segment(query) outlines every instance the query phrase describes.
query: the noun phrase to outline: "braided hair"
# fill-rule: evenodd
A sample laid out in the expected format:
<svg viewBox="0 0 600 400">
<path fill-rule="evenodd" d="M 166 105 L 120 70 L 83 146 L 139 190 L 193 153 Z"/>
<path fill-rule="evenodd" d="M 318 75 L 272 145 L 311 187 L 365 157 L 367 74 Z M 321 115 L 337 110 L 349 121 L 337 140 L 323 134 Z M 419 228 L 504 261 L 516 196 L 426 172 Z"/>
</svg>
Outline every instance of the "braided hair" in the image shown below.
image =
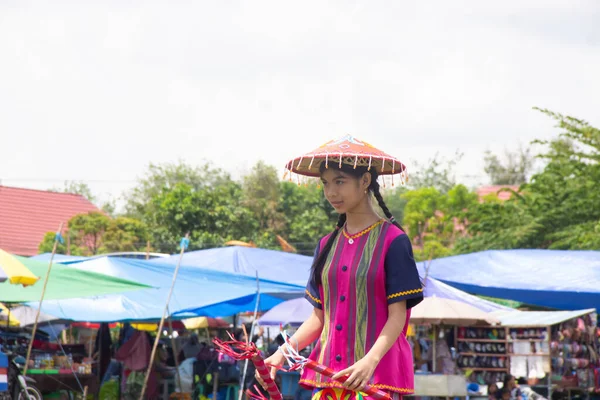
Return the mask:
<svg viewBox="0 0 600 400">
<path fill-rule="evenodd" d="M 342 164 L 341 168 L 338 164 L 332 163 L 327 168 L 341 171 L 357 179 L 361 177 L 366 173 L 371 173 L 371 182 L 367 190 L 373 194 L 388 221 L 403 231 L 403 229 L 400 224 L 397 222 L 387 206 L 380 192 L 380 186 L 377 180 L 378 174 L 375 168 L 367 169 L 367 167 L 358 167 L 354 168 L 351 166 Z M 330 235 L 327 241 L 314 259 L 311 268 L 311 281 L 318 287 L 322 282 L 322 274 L 325 263 L 332 248 L 337 236 L 346 223 L 347 216 L 345 214 L 340 214 L 335 228 Z M 322 162 L 320 168 L 321 175 L 325 171 L 326 167 Z"/>
</svg>

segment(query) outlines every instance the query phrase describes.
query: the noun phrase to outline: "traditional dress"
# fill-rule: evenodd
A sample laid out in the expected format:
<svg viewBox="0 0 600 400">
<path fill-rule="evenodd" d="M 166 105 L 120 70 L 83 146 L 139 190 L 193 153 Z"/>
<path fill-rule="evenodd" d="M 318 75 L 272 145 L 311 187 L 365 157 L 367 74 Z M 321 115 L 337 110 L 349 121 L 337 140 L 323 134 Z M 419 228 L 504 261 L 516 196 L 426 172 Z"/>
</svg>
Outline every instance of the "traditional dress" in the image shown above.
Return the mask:
<svg viewBox="0 0 600 400">
<path fill-rule="evenodd" d="M 388 305 L 395 302 L 407 301 L 407 317 L 403 332 L 379 363 L 369 383 L 376 388 L 387 392 L 395 399 L 414 392 L 414 376 L 412 350 L 406 338 L 411 309 L 423 299 L 423 290 L 416 267 L 410 241 L 403 231 L 387 220 L 381 220 L 358 235 L 350 236 L 342 229 L 337 235 L 323 267 L 322 284 L 316 287 L 311 278 L 306 289 L 306 297 L 311 304 L 324 311 L 324 326 L 319 340 L 309 358 L 313 361 L 337 371 L 348 368 L 365 356 L 375 343 L 388 319 Z M 328 169 L 330 165 L 360 167 L 367 170 L 376 169 L 378 176 L 390 176 L 399 175 L 403 184 L 407 179 L 406 167 L 401 161 L 363 141 L 348 135 L 336 140 L 331 141 L 314 150 L 288 162 L 286 168 L 291 180 L 293 174 L 318 178 L 322 166 Z M 345 390 L 339 382 L 334 381 L 306 367 L 301 377 L 300 385 L 314 390 L 313 399 L 346 400 L 366 397 L 361 393 Z M 327 242 L 329 236 L 322 238 L 315 252 L 315 258 Z"/>
<path fill-rule="evenodd" d="M 423 299 L 423 290 L 416 267 L 410 242 L 406 234 L 394 225 L 386 221 L 381 221 L 367 233 L 351 241 L 344 235 L 338 234 L 323 269 L 322 284 L 317 288 L 311 281 L 307 286 L 305 297 L 317 308 L 324 311 L 324 325 L 321 337 L 309 358 L 338 371 L 345 369 L 364 357 L 376 341 L 388 318 L 388 305 L 403 300 L 407 300 L 407 319 L 402 334 L 379 363 L 369 383 L 377 388 L 401 395 L 414 393 L 414 377 L 412 352 L 406 337 L 411 308 Z M 313 388 L 342 388 L 340 384 L 310 370 L 305 369 L 300 381 L 303 386 Z M 323 247 L 329 237 L 324 237 L 318 247 Z"/>
</svg>

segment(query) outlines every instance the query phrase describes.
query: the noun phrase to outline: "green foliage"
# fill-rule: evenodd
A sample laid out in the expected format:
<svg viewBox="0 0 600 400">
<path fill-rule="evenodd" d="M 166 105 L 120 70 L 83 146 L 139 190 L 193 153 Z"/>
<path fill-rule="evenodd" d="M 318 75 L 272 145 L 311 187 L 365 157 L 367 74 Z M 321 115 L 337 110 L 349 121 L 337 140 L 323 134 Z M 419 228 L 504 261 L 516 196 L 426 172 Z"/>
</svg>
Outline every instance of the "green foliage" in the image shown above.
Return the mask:
<svg viewBox="0 0 600 400">
<path fill-rule="evenodd" d="M 414 161 L 415 166 L 411 169 L 407 188 L 412 190 L 432 187 L 443 193 L 447 192 L 457 184 L 454 172 L 454 167 L 459 163 L 463 156 L 461 152 L 456 152 L 452 159 L 447 160 L 442 158 L 437 154 L 432 158 L 423 164 Z"/>
<path fill-rule="evenodd" d="M 100 212 L 92 212 L 85 214 L 79 214 L 71 218 L 68 223 L 69 228 L 65 238 L 65 244 L 57 243 L 57 254 L 66 254 L 69 250 L 71 255 L 78 255 L 89 256 L 98 254 L 127 251 L 139 251 L 145 248 L 148 235 L 148 229 L 144 223 L 138 220 L 124 217 L 113 219 Z M 55 232 L 47 232 L 39 246 L 39 252 L 51 252 L 54 244 Z"/>
<path fill-rule="evenodd" d="M 86 214 L 79 214 L 71 218 L 68 223 L 69 231 L 72 231 L 75 235 L 76 240 L 74 244 L 78 247 L 85 249 L 89 255 L 96 255 L 101 247 L 102 241 L 102 237 L 106 231 L 110 224 L 110 218 L 100 212 L 90 212 Z"/>
<path fill-rule="evenodd" d="M 58 192 L 76 194 L 80 195 L 84 197 L 91 202 L 95 202 L 96 199 L 88 185 L 84 182 L 78 181 L 65 181 L 63 188 L 53 188 L 49 191 Z"/>
<path fill-rule="evenodd" d="M 125 207 L 127 215 L 144 220 L 147 215 L 152 212 L 153 199 L 164 191 L 175 187 L 175 185 L 182 183 L 188 185 L 196 190 L 217 185 L 221 183 L 231 181 L 230 175 L 220 169 L 212 167 L 209 163 L 198 166 L 192 166 L 180 161 L 176 163 L 155 164 L 151 163 L 143 178 L 139 179 L 137 184 L 126 196 L 126 203 Z"/>
<path fill-rule="evenodd" d="M 489 177 L 491 185 L 520 185 L 526 182 L 533 168 L 534 158 L 531 154 L 530 148 L 524 148 L 520 147 L 517 151 L 513 152 L 509 151 L 505 151 L 504 158 L 502 161 L 496 154 L 486 151 L 484 159 L 484 170 Z"/>
<path fill-rule="evenodd" d="M 600 131 L 581 120 L 543 110 L 539 110 L 557 121 L 562 132 L 556 139 L 542 143 L 546 150 L 538 156 L 546 162 L 544 169 L 527 180 L 532 166 L 532 159 L 528 149 L 506 155 L 503 160 L 489 152 L 486 157 L 486 171 L 494 184 L 521 185 L 508 201 L 501 201 L 493 193 L 480 202 L 477 195 L 455 181 L 454 166 L 461 158 L 460 154 L 447 161 L 436 156 L 425 164 L 416 166 L 407 186 L 384 190 L 383 195 L 389 209 L 410 235 L 417 260 L 444 257 L 452 254 L 493 249 L 532 248 L 567 249 L 600 249 Z M 69 238 L 71 254 L 91 255 L 106 252 L 145 250 L 146 242 L 150 241 L 152 250 L 169 253 L 175 252 L 183 235 L 190 233 L 190 250 L 220 246 L 230 240 L 253 242 L 259 247 L 279 249 L 278 234 L 298 249 L 299 253 L 311 255 L 319 238 L 331 232 L 338 217 L 315 182 L 307 185 L 279 181 L 277 170 L 260 161 L 237 183 L 227 173 L 208 164 L 193 166 L 179 162 L 174 164 L 151 164 L 143 177 L 126 197 L 126 216 L 114 217 L 114 204 L 106 204 L 106 213 L 92 213 L 76 216 L 69 221 Z M 65 184 L 65 190 L 93 198 L 86 185 L 79 182 Z M 47 252 L 52 250 L 54 233 L 48 233 L 40 245 L 40 251 Z M 57 246 L 59 254 L 66 252 L 66 244 Z"/>
<path fill-rule="evenodd" d="M 286 218 L 286 225 L 282 235 L 295 245 L 297 249 L 300 253 L 312 255 L 318 239 L 332 231 L 338 216 L 324 197 L 322 190 L 317 186 L 316 182 L 305 186 L 300 186 L 291 182 L 281 182 L 280 187 L 280 191 L 281 195 L 278 207 L 278 211 Z"/>
<path fill-rule="evenodd" d="M 558 127 L 564 130 L 555 140 L 537 143 L 546 144 L 546 151 L 538 156 L 548 162 L 543 171 L 533 176 L 530 183 L 522 185 L 519 193 L 506 202 L 487 201 L 471 209 L 467 215 L 471 237 L 463 238 L 457 243 L 455 251 L 460 253 L 493 249 L 533 248 L 568 249 L 600 249 L 600 242 L 597 238 L 598 226 L 600 219 L 600 157 L 600 130 L 592 127 L 584 121 L 545 110 L 539 110 L 558 121 Z"/>
<path fill-rule="evenodd" d="M 249 209 L 240 205 L 242 190 L 240 184 L 229 182 L 214 186 L 195 189 L 188 184 L 180 183 L 169 189 L 166 188 L 152 199 L 153 214 L 146 217 L 151 218 L 152 238 L 153 246 L 163 252 L 172 252 L 176 250 L 182 235 L 190 233 L 190 249 L 199 249 L 209 247 L 221 246 L 228 240 L 251 240 L 258 227 L 258 223 L 253 217 Z"/>
<path fill-rule="evenodd" d="M 457 239 L 465 235 L 466 213 L 469 209 L 477 206 L 477 194 L 470 192 L 464 185 L 456 185 L 445 193 L 441 193 L 438 189 L 431 187 L 408 191 L 402 197 L 407 201 L 404 212 L 405 212 L 403 224 L 411 238 L 415 249 L 415 257 L 419 260 L 442 257 L 450 255 L 452 247 Z"/>
</svg>

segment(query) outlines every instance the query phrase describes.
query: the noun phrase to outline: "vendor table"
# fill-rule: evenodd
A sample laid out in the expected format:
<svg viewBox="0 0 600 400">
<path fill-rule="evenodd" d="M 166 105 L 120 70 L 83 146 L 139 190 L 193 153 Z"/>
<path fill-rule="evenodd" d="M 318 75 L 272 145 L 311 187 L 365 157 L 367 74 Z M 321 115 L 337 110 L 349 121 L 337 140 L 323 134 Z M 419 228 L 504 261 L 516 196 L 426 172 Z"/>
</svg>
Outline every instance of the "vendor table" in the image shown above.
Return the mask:
<svg viewBox="0 0 600 400">
<path fill-rule="evenodd" d="M 99 381 L 97 376 L 93 374 L 76 374 L 77 378 L 73 373 L 65 374 L 45 374 L 28 373 L 28 376 L 35 380 L 36 382 L 35 386 L 43 393 L 48 393 L 61 390 L 76 392 L 81 392 L 81 388 L 77 382 L 78 379 L 81 384 L 81 387 L 88 387 L 88 393 L 92 394 L 98 392 L 99 388 Z"/>
<path fill-rule="evenodd" d="M 415 392 L 413 396 L 451 397 L 467 397 L 467 382 L 464 376 L 460 375 L 422 374 L 415 374 Z"/>
</svg>

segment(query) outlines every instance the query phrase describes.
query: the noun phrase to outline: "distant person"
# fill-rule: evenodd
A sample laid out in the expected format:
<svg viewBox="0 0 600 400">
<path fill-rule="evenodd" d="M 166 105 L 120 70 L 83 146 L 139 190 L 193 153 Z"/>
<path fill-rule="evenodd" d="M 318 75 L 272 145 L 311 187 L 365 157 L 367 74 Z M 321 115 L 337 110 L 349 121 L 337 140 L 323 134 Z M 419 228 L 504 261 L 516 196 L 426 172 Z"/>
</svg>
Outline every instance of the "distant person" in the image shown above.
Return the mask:
<svg viewBox="0 0 600 400">
<path fill-rule="evenodd" d="M 523 395 L 517 384 L 514 376 L 509 374 L 510 375 L 506 375 L 503 384 L 502 391 L 498 393 L 501 395 L 497 398 L 503 399 L 504 391 L 508 390 L 510 394 L 509 400 L 523 400 Z"/>
<path fill-rule="evenodd" d="M 183 355 L 183 359 L 194 358 L 200 353 L 203 347 L 199 342 L 198 334 L 192 334 L 189 339 L 183 347 L 181 351 Z"/>
<path fill-rule="evenodd" d="M 496 383 L 493 383 L 488 386 L 487 394 L 488 392 L 488 400 L 495 400 L 497 397 L 498 388 Z"/>
</svg>

